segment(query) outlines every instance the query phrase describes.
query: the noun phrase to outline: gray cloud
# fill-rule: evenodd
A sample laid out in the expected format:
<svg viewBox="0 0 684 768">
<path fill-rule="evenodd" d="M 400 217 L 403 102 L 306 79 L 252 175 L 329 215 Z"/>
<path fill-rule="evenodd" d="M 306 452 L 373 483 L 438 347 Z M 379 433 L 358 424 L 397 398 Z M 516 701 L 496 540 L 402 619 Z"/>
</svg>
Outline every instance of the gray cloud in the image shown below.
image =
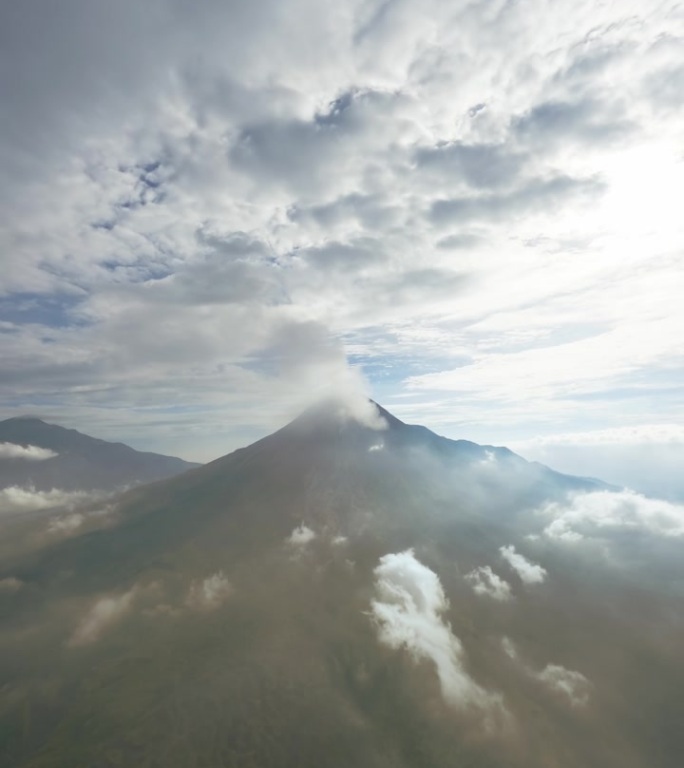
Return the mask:
<svg viewBox="0 0 684 768">
<path fill-rule="evenodd" d="M 589 99 L 574 101 L 549 101 L 537 105 L 527 113 L 513 121 L 513 130 L 519 139 L 534 143 L 545 142 L 560 144 L 568 137 L 584 142 L 595 143 L 606 143 L 622 137 L 633 129 L 632 125 L 619 115 L 604 115 L 602 106 L 596 102 Z"/>
<path fill-rule="evenodd" d="M 15 577 L 6 577 L 0 580 L 0 592 L 11 593 L 15 592 L 19 590 L 23 587 L 23 582 L 19 579 Z"/>
<path fill-rule="evenodd" d="M 501 145 L 469 145 L 456 142 L 420 149 L 416 153 L 414 159 L 419 168 L 434 172 L 455 182 L 462 181 L 475 189 L 493 189 L 510 187 L 518 178 L 525 165 L 524 155 L 514 153 L 509 149 Z"/>
<path fill-rule="evenodd" d="M 190 407 L 201 413 L 208 440 L 219 441 L 216 424 L 259 415 L 250 430 L 276 427 L 285 409 L 278 394 L 311 383 L 332 365 L 318 344 L 304 365 L 278 367 L 291 353 L 292 326 L 315 324 L 339 347 L 335 371 L 344 368 L 342 340 L 364 337 L 376 372 L 396 359 L 387 338 L 402 339 L 413 369 L 431 369 L 458 349 L 471 357 L 483 354 L 487 340 L 471 325 L 520 307 L 539 307 L 545 328 L 562 330 L 569 312 L 558 296 L 572 296 L 576 312 L 596 324 L 646 316 L 650 309 L 627 302 L 608 319 L 585 285 L 618 286 L 634 298 L 647 289 L 632 279 L 647 262 L 671 286 L 672 265 L 653 266 L 651 247 L 663 253 L 676 250 L 665 203 L 652 211 L 615 177 L 623 162 L 613 154 L 644 145 L 663 147 L 662 173 L 677 166 L 667 158 L 681 121 L 673 99 L 678 81 L 677 20 L 617 7 L 600 19 L 584 4 L 553 14 L 542 4 L 512 6 L 492 18 L 488 4 L 345 3 L 333 10 L 311 0 L 270 0 L 257 4 L 163 0 L 149 8 L 125 0 L 108 9 L 68 0 L 56 11 L 43 0 L 29 10 L 16 4 L 1 11 L 0 87 L 6 108 L 0 128 L 3 277 L 0 334 L 3 382 L 9 394 L 0 403 L 7 416 L 30 405 L 84 418 L 113 427 L 102 405 L 121 410 L 119 422 L 137 430 L 141 409 L 160 408 Z M 497 333 L 498 344 L 532 338 L 535 326 L 526 318 L 521 327 Z M 167 450 L 185 450 L 186 430 L 169 428 Z M 677 199 L 676 179 L 649 182 L 666 199 Z M 642 219 L 658 236 L 619 237 Z M 586 216 L 617 192 L 623 196 L 601 217 Z M 543 242 L 549 247 L 533 254 L 521 251 L 520 242 Z M 652 245 L 622 259 L 637 242 Z M 547 263 L 550 251 L 558 253 L 552 276 Z M 569 232 L 576 243 L 570 271 Z M 393 392 L 405 388 L 399 372 Z"/>
<path fill-rule="evenodd" d="M 504 221 L 521 215 L 535 213 L 541 210 L 554 210 L 575 199 L 590 199 L 601 193 L 602 185 L 598 179 L 580 179 L 567 176 L 557 176 L 549 179 L 535 179 L 508 193 L 487 194 L 475 197 L 457 197 L 438 200 L 432 203 L 429 214 L 430 219 L 436 224 L 460 224 L 485 220 Z"/>
<path fill-rule="evenodd" d="M 50 521 L 48 528 L 48 532 L 54 534 L 69 534 L 73 533 L 82 526 L 86 519 L 84 515 L 79 513 L 73 513 L 68 515 L 56 518 Z"/>
</svg>

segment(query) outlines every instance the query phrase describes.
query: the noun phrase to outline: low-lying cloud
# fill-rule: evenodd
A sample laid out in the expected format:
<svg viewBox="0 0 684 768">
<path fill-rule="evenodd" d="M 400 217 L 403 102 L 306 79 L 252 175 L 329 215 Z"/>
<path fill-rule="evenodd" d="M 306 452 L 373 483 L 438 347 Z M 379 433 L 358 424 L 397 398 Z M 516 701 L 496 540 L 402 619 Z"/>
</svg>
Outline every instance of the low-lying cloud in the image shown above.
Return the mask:
<svg viewBox="0 0 684 768">
<path fill-rule="evenodd" d="M 108 504 L 101 507 L 84 511 L 72 511 L 67 514 L 52 516 L 48 523 L 47 528 L 47 534 L 67 536 L 74 534 L 82 528 L 87 523 L 91 525 L 96 522 L 100 525 L 107 525 L 111 520 L 111 516 L 117 507 L 112 504 Z"/>
<path fill-rule="evenodd" d="M 351 395 L 340 401 L 338 413 L 343 419 L 356 421 L 363 426 L 373 430 L 380 431 L 386 429 L 388 425 L 386 421 L 379 411 L 376 405 L 364 395 Z"/>
<path fill-rule="evenodd" d="M 0 444 L 0 459 L 20 459 L 32 461 L 44 461 L 58 456 L 58 453 L 48 449 L 30 445 L 26 446 L 5 442 Z"/>
<path fill-rule="evenodd" d="M 380 642 L 394 649 L 406 648 L 416 659 L 429 659 L 435 666 L 444 699 L 450 704 L 461 709 L 473 708 L 485 711 L 490 718 L 494 713 L 505 718 L 505 711 L 500 695 L 489 692 L 478 685 L 464 669 L 464 653 L 461 643 L 442 616 L 448 607 L 448 602 L 440 581 L 436 573 L 416 559 L 412 549 L 383 556 L 374 571 L 376 596 L 371 603 L 372 617 L 375 622 Z"/>
<path fill-rule="evenodd" d="M 19 579 L 15 577 L 7 577 L 0 580 L 0 593 L 13 593 L 17 591 L 22 588 L 23 582 Z"/>
<path fill-rule="evenodd" d="M 567 696 L 573 705 L 578 706 L 585 705 L 589 699 L 589 694 L 590 684 L 587 678 L 579 672 L 568 669 L 560 665 L 554 664 L 548 664 L 542 671 L 536 674 L 536 678 L 549 687 Z"/>
<path fill-rule="evenodd" d="M 72 647 L 87 645 L 100 639 L 104 633 L 117 623 L 127 614 L 130 609 L 137 590 L 135 586 L 127 592 L 101 598 L 94 604 L 82 619 L 68 643 Z"/>
<path fill-rule="evenodd" d="M 574 542 L 590 537 L 600 536 L 611 530 L 624 529 L 647 531 L 658 536 L 675 537 L 684 536 L 684 505 L 662 500 L 649 498 L 629 490 L 619 492 L 601 491 L 573 495 L 563 502 L 551 502 L 542 507 L 541 514 L 553 520 L 544 528 L 545 535 L 551 538 Z"/>
<path fill-rule="evenodd" d="M 72 533 L 82 526 L 86 519 L 84 515 L 80 513 L 74 513 L 51 520 L 48 526 L 48 532 L 53 533 Z"/>
<path fill-rule="evenodd" d="M 7 513 L 27 512 L 64 506 L 72 508 L 93 498 L 93 494 L 83 491 L 66 491 L 55 488 L 48 491 L 40 491 L 31 487 L 25 488 L 17 486 L 11 486 L 0 490 L 0 514 Z"/>
<path fill-rule="evenodd" d="M 301 525 L 294 529 L 290 535 L 286 540 L 287 544 L 297 547 L 303 547 L 307 545 L 316 538 L 316 533 L 311 529 L 302 523 Z"/>
<path fill-rule="evenodd" d="M 193 582 L 190 588 L 187 600 L 187 604 L 194 609 L 207 611 L 218 608 L 233 592 L 232 586 L 222 571 L 219 571 L 199 582 Z"/>
<path fill-rule="evenodd" d="M 545 579 L 547 575 L 547 571 L 541 566 L 530 561 L 516 551 L 513 545 L 502 546 L 499 550 L 502 557 L 518 575 L 523 582 L 529 585 L 542 583 Z"/>
<path fill-rule="evenodd" d="M 548 688 L 567 697 L 573 706 L 582 706 L 588 703 L 590 694 L 591 684 L 587 678 L 579 672 L 567 669 L 561 665 L 549 663 L 540 671 L 535 670 L 521 659 L 519 652 L 513 642 L 505 636 L 502 640 L 502 647 L 509 658 L 518 663 L 525 673 L 543 684 Z"/>
<path fill-rule="evenodd" d="M 481 595 L 488 596 L 496 600 L 503 601 L 511 599 L 512 595 L 510 586 L 507 582 L 492 571 L 491 567 L 485 566 L 476 568 L 463 577 L 472 587 L 476 594 Z"/>
</svg>

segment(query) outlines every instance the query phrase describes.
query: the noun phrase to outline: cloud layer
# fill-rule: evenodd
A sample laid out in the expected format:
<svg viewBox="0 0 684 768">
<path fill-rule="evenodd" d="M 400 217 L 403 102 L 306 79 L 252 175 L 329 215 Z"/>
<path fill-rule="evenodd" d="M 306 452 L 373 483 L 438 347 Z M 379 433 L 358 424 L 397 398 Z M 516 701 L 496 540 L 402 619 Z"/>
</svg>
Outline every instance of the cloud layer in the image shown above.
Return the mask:
<svg viewBox="0 0 684 768">
<path fill-rule="evenodd" d="M 672 537 L 684 537 L 684 505 L 672 503 L 662 500 L 648 498 L 640 494 L 627 490 L 622 492 L 603 491 L 591 493 L 575 494 L 566 501 L 549 503 L 540 510 L 541 515 L 552 520 L 545 527 L 544 532 L 547 537 L 573 542 L 589 537 L 602 536 L 621 530 L 645 531 L 659 536 Z"/>
<path fill-rule="evenodd" d="M 602 6 L 583 0 L 559 9 L 539 0 L 521 3 L 350 0 L 333 8 L 308 0 L 266 0 L 252 8 L 236 2 L 164 0 L 149 6 L 125 0 L 110 8 L 66 0 L 58 13 L 48 0 L 2 10 L 6 42 L 0 55 L 0 86 L 7 116 L 0 127 L 0 245 L 5 256 L 0 307 L 2 414 L 53 414 L 91 432 L 201 459 L 212 458 L 278 425 L 309 397 L 357 387 L 360 369 L 370 379 L 375 396 L 406 416 L 485 443 L 542 432 L 616 428 L 628 414 L 654 424 L 677 407 L 683 341 L 680 268 L 684 232 L 677 202 L 684 193 L 684 171 L 679 144 L 684 122 L 678 92 L 684 23 L 674 1 L 654 7 L 639 0 Z"/>
</svg>

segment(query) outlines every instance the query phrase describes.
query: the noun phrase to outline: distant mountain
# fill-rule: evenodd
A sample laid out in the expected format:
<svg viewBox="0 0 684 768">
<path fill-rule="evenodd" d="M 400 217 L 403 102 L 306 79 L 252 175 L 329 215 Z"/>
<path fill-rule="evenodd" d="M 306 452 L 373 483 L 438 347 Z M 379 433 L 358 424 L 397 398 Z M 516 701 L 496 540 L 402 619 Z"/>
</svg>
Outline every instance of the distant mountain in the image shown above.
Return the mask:
<svg viewBox="0 0 684 768">
<path fill-rule="evenodd" d="M 56 488 L 69 491 L 97 490 L 108 491 L 170 477 L 199 465 L 178 458 L 135 450 L 121 443 L 113 443 L 91 437 L 75 430 L 44 422 L 37 418 L 19 417 L 0 421 L 0 489 L 11 486 L 30 487 L 44 492 Z M 33 452 L 30 448 L 43 450 Z"/>
<path fill-rule="evenodd" d="M 182 475 L 120 495 L 104 510 L 4 521 L 0 533 L 0 752 L 14 768 L 148 766 L 152 768 L 350 768 L 674 768 L 681 763 L 682 739 L 678 713 L 684 711 L 684 572 L 678 535 L 656 536 L 637 526 L 633 515 L 622 529 L 607 513 L 625 494 L 598 481 L 562 475 L 502 448 L 445 439 L 422 427 L 405 424 L 380 407 L 358 411 L 327 402 L 256 443 Z M 591 530 L 585 513 L 593 504 L 602 512 Z"/>
</svg>

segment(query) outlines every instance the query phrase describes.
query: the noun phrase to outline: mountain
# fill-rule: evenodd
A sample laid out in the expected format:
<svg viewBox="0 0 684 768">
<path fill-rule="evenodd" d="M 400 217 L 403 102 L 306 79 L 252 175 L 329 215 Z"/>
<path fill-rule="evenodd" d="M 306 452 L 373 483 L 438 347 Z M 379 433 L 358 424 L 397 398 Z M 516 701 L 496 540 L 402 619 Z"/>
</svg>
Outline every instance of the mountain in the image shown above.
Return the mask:
<svg viewBox="0 0 684 768">
<path fill-rule="evenodd" d="M 111 491 L 132 485 L 166 478 L 200 465 L 169 456 L 137 451 L 121 443 L 112 443 L 30 417 L 19 417 L 0 421 L 0 489 L 12 486 L 29 487 L 41 491 L 56 489 L 67 491 Z"/>
<path fill-rule="evenodd" d="M 599 481 L 562 475 L 501 448 L 445 439 L 424 428 L 405 424 L 378 406 L 357 410 L 326 402 L 259 442 L 184 474 L 121 494 L 105 509 L 4 521 L 0 538 L 0 754 L 15 768 L 109 767 L 400 768 L 675 768 L 683 751 L 679 715 L 684 709 L 684 572 L 678 535 L 609 522 L 605 509 L 632 497 Z M 604 516 L 591 525 L 579 512 L 598 502 Z"/>
</svg>

